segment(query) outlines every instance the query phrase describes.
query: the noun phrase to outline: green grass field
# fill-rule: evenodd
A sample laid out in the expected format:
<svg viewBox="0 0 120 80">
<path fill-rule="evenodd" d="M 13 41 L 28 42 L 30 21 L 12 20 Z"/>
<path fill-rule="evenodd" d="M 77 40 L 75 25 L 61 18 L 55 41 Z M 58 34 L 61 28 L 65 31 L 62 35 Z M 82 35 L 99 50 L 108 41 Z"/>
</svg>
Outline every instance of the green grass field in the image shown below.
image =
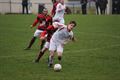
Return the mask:
<svg viewBox="0 0 120 80">
<path fill-rule="evenodd" d="M 78 15 L 69 15 L 65 16 L 66 23 L 71 20 L 75 20 L 78 24 L 74 32 L 76 38 L 76 42 L 72 42 L 65 46 L 64 53 L 63 52 L 62 66 L 63 68 L 61 72 L 54 72 L 53 69 L 49 69 L 47 66 L 47 58 L 49 53 L 48 52 L 43 56 L 41 60 L 38 64 L 34 63 L 33 62 L 36 56 L 39 51 L 39 39 L 36 41 L 32 48 L 32 49 L 27 51 L 23 50 L 27 45 L 32 37 L 33 34 L 35 29 L 30 29 L 30 26 L 36 17 L 35 15 L 0 15 L 0 80 L 120 80 L 120 16 L 102 16 L 90 15 L 86 16 Z M 57 57 L 55 57 L 55 63 L 57 63 Z"/>
</svg>

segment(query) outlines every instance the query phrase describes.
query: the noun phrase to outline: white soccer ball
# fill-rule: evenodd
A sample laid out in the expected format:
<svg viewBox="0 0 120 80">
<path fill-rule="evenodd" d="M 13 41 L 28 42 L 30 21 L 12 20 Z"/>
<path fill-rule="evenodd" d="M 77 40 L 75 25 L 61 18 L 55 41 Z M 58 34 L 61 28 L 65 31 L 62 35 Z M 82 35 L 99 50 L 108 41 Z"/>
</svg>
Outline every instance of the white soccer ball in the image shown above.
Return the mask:
<svg viewBox="0 0 120 80">
<path fill-rule="evenodd" d="M 60 71 L 62 68 L 61 64 L 55 64 L 54 67 L 54 71 Z"/>
</svg>

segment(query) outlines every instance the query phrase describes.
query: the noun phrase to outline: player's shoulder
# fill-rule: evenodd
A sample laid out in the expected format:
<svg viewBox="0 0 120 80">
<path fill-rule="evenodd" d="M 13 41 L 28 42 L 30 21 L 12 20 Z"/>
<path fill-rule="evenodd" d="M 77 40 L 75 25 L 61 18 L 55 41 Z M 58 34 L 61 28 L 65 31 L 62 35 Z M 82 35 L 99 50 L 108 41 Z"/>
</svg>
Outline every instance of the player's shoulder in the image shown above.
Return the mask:
<svg viewBox="0 0 120 80">
<path fill-rule="evenodd" d="M 58 4 L 58 2 L 54 3 L 54 6 L 57 6 Z"/>
</svg>

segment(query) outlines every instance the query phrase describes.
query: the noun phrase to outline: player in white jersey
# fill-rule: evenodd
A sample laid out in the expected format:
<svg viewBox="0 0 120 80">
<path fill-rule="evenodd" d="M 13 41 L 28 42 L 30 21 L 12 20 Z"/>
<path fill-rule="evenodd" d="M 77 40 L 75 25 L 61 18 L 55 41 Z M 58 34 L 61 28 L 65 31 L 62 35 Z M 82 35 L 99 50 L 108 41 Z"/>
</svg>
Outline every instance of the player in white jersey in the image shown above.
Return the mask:
<svg viewBox="0 0 120 80">
<path fill-rule="evenodd" d="M 64 2 L 64 0 L 59 0 L 59 3 L 57 4 L 55 14 L 53 18 L 53 22 L 58 22 L 62 24 L 64 24 L 65 21 L 64 20 L 65 8 L 66 8 Z"/>
<path fill-rule="evenodd" d="M 68 41 L 73 40 L 74 40 L 72 29 L 76 26 L 76 22 L 74 21 L 70 21 L 70 23 L 66 26 L 67 25 L 61 26 L 62 27 L 58 29 L 53 35 L 50 41 L 50 45 L 49 49 L 50 53 L 48 66 L 51 67 L 52 67 L 53 63 L 53 59 L 55 51 L 57 51 L 58 57 L 59 62 L 61 62 L 62 55 L 63 51 L 64 43 L 65 45 Z"/>
</svg>

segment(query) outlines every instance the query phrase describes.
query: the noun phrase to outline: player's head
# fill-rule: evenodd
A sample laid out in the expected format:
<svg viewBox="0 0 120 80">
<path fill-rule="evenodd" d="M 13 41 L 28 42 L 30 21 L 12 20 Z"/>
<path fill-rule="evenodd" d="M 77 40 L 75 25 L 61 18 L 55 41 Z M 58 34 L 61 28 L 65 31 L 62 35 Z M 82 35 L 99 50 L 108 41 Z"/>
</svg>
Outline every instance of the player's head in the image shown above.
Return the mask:
<svg viewBox="0 0 120 80">
<path fill-rule="evenodd" d="M 47 8 L 44 8 L 42 13 L 45 15 L 49 14 L 48 13 L 48 12 Z"/>
<path fill-rule="evenodd" d="M 60 0 L 53 0 L 53 3 L 55 3 L 59 1 Z"/>
<path fill-rule="evenodd" d="M 75 21 L 70 21 L 68 25 L 67 26 L 68 30 L 71 30 L 77 25 Z"/>
</svg>

